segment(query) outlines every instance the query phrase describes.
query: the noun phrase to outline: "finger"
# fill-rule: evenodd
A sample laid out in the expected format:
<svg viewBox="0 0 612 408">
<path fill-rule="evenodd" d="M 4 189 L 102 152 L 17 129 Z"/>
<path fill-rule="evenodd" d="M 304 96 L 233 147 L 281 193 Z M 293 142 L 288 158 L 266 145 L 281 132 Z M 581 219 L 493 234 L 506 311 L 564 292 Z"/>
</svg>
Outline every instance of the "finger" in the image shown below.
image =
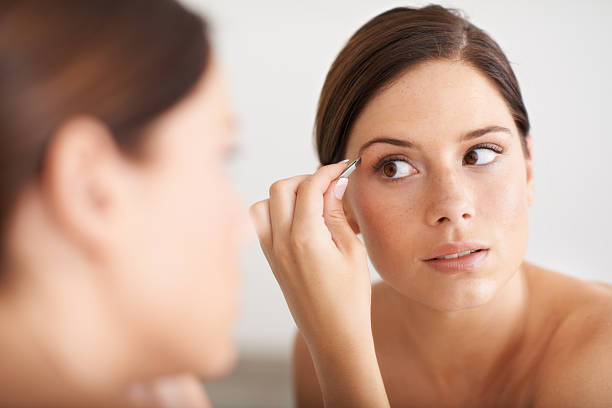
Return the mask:
<svg viewBox="0 0 612 408">
<path fill-rule="evenodd" d="M 348 178 L 341 178 L 332 182 L 329 187 L 324 196 L 324 217 L 325 223 L 332 236 L 332 238 L 338 247 L 343 252 L 350 252 L 354 249 L 356 245 L 360 245 L 361 243 L 352 229 L 349 224 L 345 214 L 342 201 L 342 197 L 347 187 Z"/>
<path fill-rule="evenodd" d="M 250 207 L 249 212 L 251 220 L 259 239 L 260 244 L 265 255 L 269 259 L 268 255 L 272 245 L 272 235 L 269 211 L 269 200 L 267 199 L 255 203 Z"/>
<path fill-rule="evenodd" d="M 269 210 L 272 233 L 272 243 L 286 242 L 290 231 L 293 220 L 296 199 L 296 195 L 299 185 L 310 176 L 308 175 L 301 175 L 275 182 L 270 188 Z"/>
<path fill-rule="evenodd" d="M 156 400 L 161 408 L 170 408 L 179 407 L 182 402 L 182 393 L 177 382 L 176 378 L 172 377 L 164 378 L 157 379 L 153 385 L 153 391 L 156 397 Z"/>
<path fill-rule="evenodd" d="M 203 408 L 210 407 L 210 402 L 200 382 L 196 377 L 189 375 L 167 377 L 156 380 L 153 386 L 160 406 L 164 408 Z"/>
<path fill-rule="evenodd" d="M 341 162 L 321 167 L 309 178 L 301 183 L 298 189 L 295 207 L 293 226 L 297 231 L 308 231 L 315 227 L 314 222 L 320 222 L 323 216 L 324 204 L 323 196 L 329 187 L 331 182 L 339 176 L 346 167 L 347 161 Z"/>
<path fill-rule="evenodd" d="M 187 376 L 183 382 L 183 387 L 185 398 L 185 408 L 212 408 L 212 404 L 200 379 L 193 376 Z"/>
</svg>

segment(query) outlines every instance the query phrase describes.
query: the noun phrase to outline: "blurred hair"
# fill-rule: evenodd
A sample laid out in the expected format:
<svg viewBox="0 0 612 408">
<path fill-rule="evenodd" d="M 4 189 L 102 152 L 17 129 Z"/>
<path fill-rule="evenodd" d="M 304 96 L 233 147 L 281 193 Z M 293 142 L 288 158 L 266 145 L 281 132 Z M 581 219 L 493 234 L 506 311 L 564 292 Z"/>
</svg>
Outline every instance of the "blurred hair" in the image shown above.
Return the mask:
<svg viewBox="0 0 612 408">
<path fill-rule="evenodd" d="M 470 64 L 488 77 L 497 88 L 507 104 L 520 134 L 524 150 L 527 155 L 525 136 L 529 133 L 529 120 L 517 80 L 507 59 L 500 47 L 487 33 L 470 23 L 457 12 L 437 5 L 431 5 L 423 8 L 396 8 L 383 13 L 370 20 L 353 35 L 334 61 L 328 73 L 321 92 L 315 124 L 315 141 L 320 162 L 325 165 L 342 160 L 353 124 L 368 102 L 383 88 L 411 67 L 421 62 L 442 59 L 462 61 Z"/>
<path fill-rule="evenodd" d="M 127 151 L 136 147 L 143 135 L 142 129 L 156 117 L 179 101 L 202 77 L 209 60 L 209 46 L 205 22 L 173 0 L 3 0 L 0 4 L 0 234 L 5 235 L 6 222 L 21 188 L 38 173 L 44 155 L 47 142 L 59 125 L 72 116 L 83 114 L 98 118 L 110 128 L 119 146 Z"/>
</svg>

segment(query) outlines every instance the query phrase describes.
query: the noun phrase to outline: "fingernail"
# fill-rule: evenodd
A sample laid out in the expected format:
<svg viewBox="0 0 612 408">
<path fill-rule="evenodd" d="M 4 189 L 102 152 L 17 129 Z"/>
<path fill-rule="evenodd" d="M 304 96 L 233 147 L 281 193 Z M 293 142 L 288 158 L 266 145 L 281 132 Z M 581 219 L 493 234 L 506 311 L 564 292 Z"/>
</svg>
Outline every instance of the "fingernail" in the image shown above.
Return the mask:
<svg viewBox="0 0 612 408">
<path fill-rule="evenodd" d="M 334 194 L 338 200 L 342 200 L 344 194 L 347 187 L 348 182 L 348 178 L 346 178 L 342 177 L 337 180 L 334 187 Z"/>
</svg>

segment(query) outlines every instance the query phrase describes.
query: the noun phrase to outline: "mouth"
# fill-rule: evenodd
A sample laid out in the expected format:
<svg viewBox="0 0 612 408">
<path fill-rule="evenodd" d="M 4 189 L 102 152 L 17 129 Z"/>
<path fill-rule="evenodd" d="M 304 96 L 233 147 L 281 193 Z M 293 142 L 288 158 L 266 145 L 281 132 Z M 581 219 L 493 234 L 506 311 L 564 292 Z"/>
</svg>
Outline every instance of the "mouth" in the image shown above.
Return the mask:
<svg viewBox="0 0 612 408">
<path fill-rule="evenodd" d="M 432 258 L 424 260 L 427 261 L 444 260 L 455 259 L 467 256 L 478 252 L 484 251 L 487 249 L 480 248 L 482 249 L 468 250 L 461 252 L 451 254 Z"/>
<path fill-rule="evenodd" d="M 487 246 L 477 242 L 450 242 L 436 248 L 433 252 L 427 255 L 422 261 L 432 268 L 440 272 L 447 274 L 452 274 L 477 270 L 483 266 L 487 260 L 490 251 Z"/>
</svg>

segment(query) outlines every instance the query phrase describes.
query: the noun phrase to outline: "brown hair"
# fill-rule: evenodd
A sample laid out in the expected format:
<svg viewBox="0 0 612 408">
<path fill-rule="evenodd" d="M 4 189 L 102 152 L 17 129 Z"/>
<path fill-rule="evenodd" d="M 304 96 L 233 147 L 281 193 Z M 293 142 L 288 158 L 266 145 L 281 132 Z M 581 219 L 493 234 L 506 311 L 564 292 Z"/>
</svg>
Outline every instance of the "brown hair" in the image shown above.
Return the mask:
<svg viewBox="0 0 612 408">
<path fill-rule="evenodd" d="M 209 45 L 204 21 L 173 0 L 58 0 L 42 2 L 35 0 L 3 0 L 0 5 L 0 233 L 4 232 L 6 221 L 21 187 L 36 174 L 40 166 L 48 140 L 61 122 L 76 114 L 91 115 L 103 121 L 111 130 L 119 145 L 125 149 L 133 148 L 141 138 L 140 130 L 153 119 L 181 99 L 202 76 L 209 59 Z"/>
<path fill-rule="evenodd" d="M 495 84 L 508 105 L 520 134 L 524 149 L 527 154 L 525 137 L 529 131 L 529 120 L 517 80 L 507 59 L 500 47 L 487 33 L 470 23 L 456 11 L 447 9 L 437 5 L 432 5 L 422 8 L 396 8 L 376 16 L 359 29 L 350 39 L 331 66 L 321 92 L 315 124 L 315 139 L 320 162 L 324 165 L 337 162 L 343 158 L 351 129 L 359 114 L 380 89 L 392 81 L 410 67 L 427 60 L 448 59 L 465 61 L 484 73 Z"/>
</svg>

